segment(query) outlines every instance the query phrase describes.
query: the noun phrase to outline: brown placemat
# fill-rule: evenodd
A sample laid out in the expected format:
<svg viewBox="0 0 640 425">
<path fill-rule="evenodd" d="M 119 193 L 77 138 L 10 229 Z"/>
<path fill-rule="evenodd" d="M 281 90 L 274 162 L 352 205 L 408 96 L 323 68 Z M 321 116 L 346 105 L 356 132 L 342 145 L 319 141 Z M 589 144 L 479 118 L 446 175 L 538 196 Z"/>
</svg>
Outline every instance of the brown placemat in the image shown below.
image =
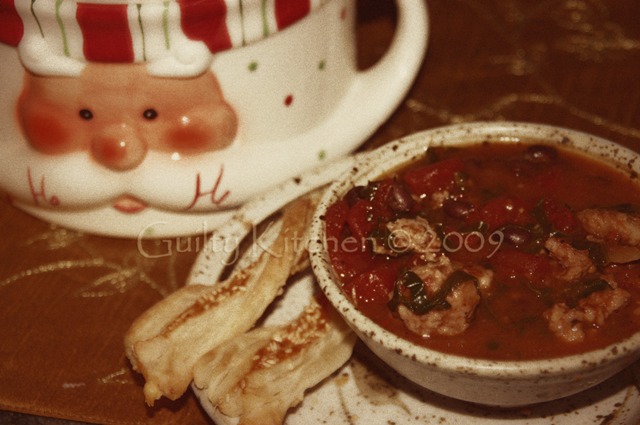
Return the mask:
<svg viewBox="0 0 640 425">
<path fill-rule="evenodd" d="M 196 253 L 195 245 L 203 236 L 142 242 L 91 236 L 48 225 L 28 216 L 4 202 L 0 206 L 0 220 L 3 224 L 0 252 L 3 258 L 0 279 L 0 409 L 95 423 L 138 424 L 211 424 L 191 393 L 174 402 L 163 400 L 151 409 L 144 404 L 141 376 L 132 371 L 124 353 L 122 336 L 132 321 L 147 308 L 184 283 Z"/>
</svg>

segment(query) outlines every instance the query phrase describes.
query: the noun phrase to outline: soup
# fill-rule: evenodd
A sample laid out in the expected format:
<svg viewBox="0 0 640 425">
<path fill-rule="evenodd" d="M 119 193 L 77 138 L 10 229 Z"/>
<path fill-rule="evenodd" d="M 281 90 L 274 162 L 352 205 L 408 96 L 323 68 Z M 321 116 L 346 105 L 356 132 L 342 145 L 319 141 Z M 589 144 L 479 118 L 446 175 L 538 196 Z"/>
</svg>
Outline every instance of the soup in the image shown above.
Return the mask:
<svg viewBox="0 0 640 425">
<path fill-rule="evenodd" d="M 603 347 L 634 334 L 640 327 L 640 190 L 637 179 L 589 156 L 551 145 L 487 142 L 463 147 L 432 147 L 423 159 L 363 186 L 354 187 L 340 200 L 329 207 L 325 217 L 328 249 L 332 265 L 340 278 L 342 289 L 359 310 L 387 329 L 407 339 L 440 351 L 478 358 L 516 360 L 557 357 Z"/>
</svg>

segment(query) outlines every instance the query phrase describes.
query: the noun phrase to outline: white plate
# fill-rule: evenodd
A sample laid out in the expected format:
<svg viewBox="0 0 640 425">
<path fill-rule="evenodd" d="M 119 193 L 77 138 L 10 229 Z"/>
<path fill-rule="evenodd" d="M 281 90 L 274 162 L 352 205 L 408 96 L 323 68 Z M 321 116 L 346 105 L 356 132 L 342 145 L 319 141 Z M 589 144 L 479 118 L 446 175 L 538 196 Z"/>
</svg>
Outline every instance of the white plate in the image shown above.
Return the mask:
<svg viewBox="0 0 640 425">
<path fill-rule="evenodd" d="M 357 344 L 354 356 L 344 367 L 322 383 L 308 391 L 302 404 L 290 411 L 286 419 L 286 425 L 330 424 L 334 425 L 443 424 L 461 424 L 558 425 L 586 425 L 590 424 L 627 425 L 640 423 L 640 365 L 635 365 L 613 378 L 587 391 L 565 399 L 529 407 L 513 409 L 500 409 L 475 405 L 445 397 L 420 388 L 387 367 L 362 344 Z M 230 260 L 235 258 L 239 244 L 245 236 L 251 237 L 252 229 L 293 199 L 338 177 L 354 165 L 356 157 L 349 157 L 284 183 L 273 191 L 245 205 L 234 217 L 219 228 L 197 258 L 188 280 L 188 284 L 215 284 Z M 297 315 L 314 289 L 315 281 L 310 271 L 291 284 L 264 323 L 281 323 Z M 193 388 L 205 410 L 218 425 L 236 425 L 238 420 L 223 415 L 207 401 L 205 394 Z"/>
</svg>

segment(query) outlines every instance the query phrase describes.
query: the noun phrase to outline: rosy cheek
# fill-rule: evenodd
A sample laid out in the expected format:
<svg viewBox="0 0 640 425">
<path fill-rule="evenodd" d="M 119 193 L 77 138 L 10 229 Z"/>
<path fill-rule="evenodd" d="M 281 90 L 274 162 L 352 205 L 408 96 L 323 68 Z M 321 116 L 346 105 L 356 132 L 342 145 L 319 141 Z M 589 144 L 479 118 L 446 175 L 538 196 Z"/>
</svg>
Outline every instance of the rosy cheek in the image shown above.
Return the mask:
<svg viewBox="0 0 640 425">
<path fill-rule="evenodd" d="M 65 121 L 65 120 L 50 114 L 31 113 L 23 118 L 23 127 L 28 140 L 34 149 L 47 154 L 60 154 L 69 152 L 74 150 L 72 134 L 73 136 L 73 131 Z"/>
<path fill-rule="evenodd" d="M 38 151 L 49 154 L 59 154 L 69 152 L 74 149 L 71 145 L 71 138 L 72 130 L 68 128 L 56 118 L 47 116 L 44 117 L 32 116 L 25 122 L 27 137 L 32 146 Z"/>
<path fill-rule="evenodd" d="M 207 108 L 192 112 L 187 116 L 183 116 L 178 125 L 169 126 L 164 135 L 164 144 L 161 149 L 182 154 L 195 154 L 223 149 L 233 142 L 237 129 L 237 119 L 234 112 L 228 107 L 220 106 L 216 108 Z"/>
<path fill-rule="evenodd" d="M 203 123 L 198 125 L 192 123 L 187 125 L 177 126 L 168 130 L 166 136 L 166 148 L 171 151 L 186 154 L 190 154 L 201 153 L 212 149 L 211 142 L 214 137 L 212 129 L 207 125 Z"/>
</svg>

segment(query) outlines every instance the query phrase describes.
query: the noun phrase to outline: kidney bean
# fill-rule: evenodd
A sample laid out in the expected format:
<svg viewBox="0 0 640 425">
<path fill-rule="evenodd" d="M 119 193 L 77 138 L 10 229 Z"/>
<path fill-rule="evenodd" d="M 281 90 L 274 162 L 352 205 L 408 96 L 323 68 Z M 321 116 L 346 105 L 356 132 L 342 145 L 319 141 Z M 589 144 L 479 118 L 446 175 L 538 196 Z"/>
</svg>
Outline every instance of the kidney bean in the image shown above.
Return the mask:
<svg viewBox="0 0 640 425">
<path fill-rule="evenodd" d="M 524 227 L 516 225 L 507 225 L 501 229 L 505 240 L 517 247 L 527 244 L 531 240 L 532 236 L 530 231 Z"/>
<path fill-rule="evenodd" d="M 409 212 L 413 207 L 415 202 L 410 193 L 405 187 L 399 184 L 393 184 L 389 190 L 387 199 L 388 205 L 394 212 Z"/>
<path fill-rule="evenodd" d="M 351 189 L 348 192 L 345 196 L 345 199 L 351 208 L 358 200 L 367 198 L 367 188 L 364 186 L 356 186 Z"/>
<path fill-rule="evenodd" d="M 470 214 L 473 209 L 473 205 L 465 201 L 448 199 L 443 204 L 443 209 L 446 214 L 451 217 L 459 219 L 464 219 Z"/>
</svg>

